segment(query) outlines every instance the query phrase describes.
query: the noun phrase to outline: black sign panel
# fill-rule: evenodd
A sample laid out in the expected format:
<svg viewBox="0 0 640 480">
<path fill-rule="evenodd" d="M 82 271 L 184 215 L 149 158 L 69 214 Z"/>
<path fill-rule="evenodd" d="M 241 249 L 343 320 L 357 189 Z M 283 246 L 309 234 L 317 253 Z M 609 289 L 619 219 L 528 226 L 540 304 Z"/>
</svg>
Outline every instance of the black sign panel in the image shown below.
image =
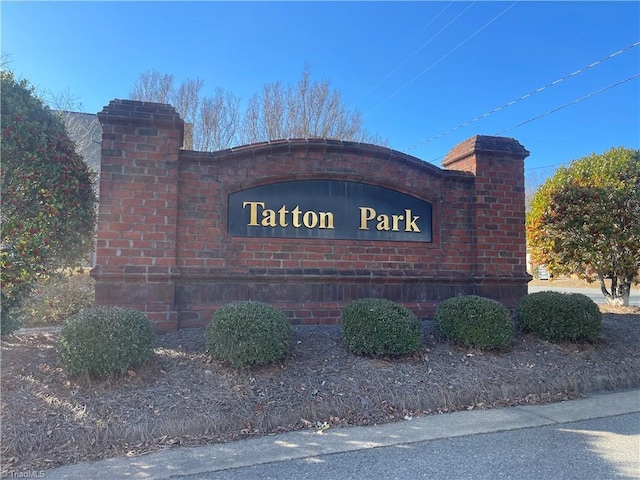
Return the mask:
<svg viewBox="0 0 640 480">
<path fill-rule="evenodd" d="M 310 180 L 285 182 L 260 186 L 230 194 L 228 198 L 228 233 L 232 236 L 299 238 L 351 239 L 432 242 L 432 207 L 430 203 L 396 191 L 372 185 L 345 181 Z"/>
</svg>

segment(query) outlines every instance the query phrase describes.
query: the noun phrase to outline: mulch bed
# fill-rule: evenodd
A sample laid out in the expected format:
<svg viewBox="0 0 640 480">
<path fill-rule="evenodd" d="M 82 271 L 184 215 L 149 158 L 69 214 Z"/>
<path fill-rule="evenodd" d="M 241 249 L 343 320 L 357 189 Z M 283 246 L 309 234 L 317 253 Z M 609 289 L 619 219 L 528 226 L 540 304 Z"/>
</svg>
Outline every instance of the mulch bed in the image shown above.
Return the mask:
<svg viewBox="0 0 640 480">
<path fill-rule="evenodd" d="M 437 339 L 426 322 L 423 345 L 416 354 L 395 358 L 354 356 L 342 346 L 339 327 L 295 327 L 290 354 L 284 363 L 242 372 L 212 361 L 205 351 L 204 329 L 188 329 L 158 337 L 154 355 L 148 364 L 122 376 L 105 379 L 69 378 L 59 366 L 56 351 L 57 333 L 53 331 L 22 333 L 2 340 L 2 444 L 1 451 L 2 473 L 45 469 L 70 463 L 122 455 L 132 455 L 179 446 L 191 446 L 301 429 L 355 425 L 378 424 L 433 414 L 510 405 L 547 403 L 575 398 L 588 391 L 632 388 L 640 386 L 640 315 L 636 312 L 623 314 L 604 314 L 602 339 L 593 344 L 553 344 L 519 333 L 512 347 L 504 351 L 491 353 L 452 346 Z"/>
</svg>

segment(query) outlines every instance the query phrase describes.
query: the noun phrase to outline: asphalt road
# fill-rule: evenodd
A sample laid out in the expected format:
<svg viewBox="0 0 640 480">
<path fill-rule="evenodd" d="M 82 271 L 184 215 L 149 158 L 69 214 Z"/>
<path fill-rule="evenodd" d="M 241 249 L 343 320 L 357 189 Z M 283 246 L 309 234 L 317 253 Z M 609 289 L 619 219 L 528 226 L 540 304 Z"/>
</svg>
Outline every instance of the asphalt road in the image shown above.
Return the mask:
<svg viewBox="0 0 640 480">
<path fill-rule="evenodd" d="M 613 479 L 640 479 L 640 413 L 564 424 L 416 443 L 305 458 L 297 460 L 258 465 L 198 475 L 174 477 L 191 480 L 294 480 L 306 478 L 317 480 L 335 480 L 386 479 L 390 480 L 419 479 L 475 480 L 482 479 L 552 479 L 556 480 Z"/>
<path fill-rule="evenodd" d="M 585 295 L 592 299 L 595 303 L 599 304 L 606 303 L 604 296 L 599 288 L 569 288 L 548 286 L 550 287 L 542 286 L 528 286 L 528 292 L 531 293 L 543 291 L 558 291 L 568 293 L 580 293 Z M 640 289 L 636 286 L 632 286 L 630 297 L 630 306 L 640 306 Z"/>
</svg>

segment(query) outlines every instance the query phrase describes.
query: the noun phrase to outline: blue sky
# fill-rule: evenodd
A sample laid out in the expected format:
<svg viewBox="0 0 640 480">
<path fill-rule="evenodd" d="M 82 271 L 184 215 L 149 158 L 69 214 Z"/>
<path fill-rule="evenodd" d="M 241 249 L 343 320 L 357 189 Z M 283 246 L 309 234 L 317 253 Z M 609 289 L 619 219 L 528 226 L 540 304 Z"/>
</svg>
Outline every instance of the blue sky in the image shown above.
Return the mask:
<svg viewBox="0 0 640 480">
<path fill-rule="evenodd" d="M 387 139 L 389 147 L 439 165 L 443 156 L 457 143 L 476 134 L 516 137 L 532 154 L 525 163 L 529 182 L 537 182 L 571 160 L 619 146 L 640 149 L 640 46 L 631 47 L 640 41 L 640 2 L 625 2 L 233 2 L 1 2 L 2 52 L 10 55 L 12 69 L 42 90 L 54 93 L 69 92 L 81 101 L 85 112 L 97 113 L 113 98 L 127 98 L 139 74 L 151 69 L 175 75 L 177 81 L 198 77 L 204 80 L 205 96 L 220 86 L 246 101 L 267 82 L 295 83 L 308 62 L 313 80 L 327 80 L 340 91 L 347 106 L 363 112 L 366 130 Z M 520 98 L 545 86 L 541 91 L 526 98 Z M 498 108 L 496 113 L 472 121 Z"/>
</svg>

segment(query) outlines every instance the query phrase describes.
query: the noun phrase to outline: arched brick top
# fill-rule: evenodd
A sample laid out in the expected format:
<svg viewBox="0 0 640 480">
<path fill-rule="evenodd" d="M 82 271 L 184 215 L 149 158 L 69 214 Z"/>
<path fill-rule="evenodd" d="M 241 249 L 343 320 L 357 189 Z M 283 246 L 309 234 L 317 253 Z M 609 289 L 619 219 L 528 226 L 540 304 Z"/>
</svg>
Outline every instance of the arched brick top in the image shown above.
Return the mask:
<svg viewBox="0 0 640 480">
<path fill-rule="evenodd" d="M 245 145 L 214 152 L 182 151 L 181 158 L 188 160 L 235 161 L 260 156 L 267 156 L 288 154 L 293 155 L 303 155 L 307 153 L 316 155 L 326 156 L 331 154 L 364 156 L 378 159 L 382 162 L 393 162 L 421 170 L 432 175 L 448 175 L 452 173 L 441 169 L 416 157 L 385 147 L 372 144 L 321 138 L 308 138 L 306 139 L 290 139 L 276 140 Z"/>
<path fill-rule="evenodd" d="M 180 151 L 180 167 L 194 175 L 198 173 L 233 171 L 234 175 L 224 175 L 223 188 L 226 193 L 275 182 L 303 180 L 326 180 L 334 179 L 366 183 L 392 189 L 432 201 L 438 198 L 441 183 L 447 180 L 472 182 L 474 177 L 462 169 L 445 170 L 420 159 L 386 147 L 363 143 L 317 138 L 280 140 L 251 144 L 215 152 Z M 265 167 L 271 163 L 274 168 Z"/>
</svg>

